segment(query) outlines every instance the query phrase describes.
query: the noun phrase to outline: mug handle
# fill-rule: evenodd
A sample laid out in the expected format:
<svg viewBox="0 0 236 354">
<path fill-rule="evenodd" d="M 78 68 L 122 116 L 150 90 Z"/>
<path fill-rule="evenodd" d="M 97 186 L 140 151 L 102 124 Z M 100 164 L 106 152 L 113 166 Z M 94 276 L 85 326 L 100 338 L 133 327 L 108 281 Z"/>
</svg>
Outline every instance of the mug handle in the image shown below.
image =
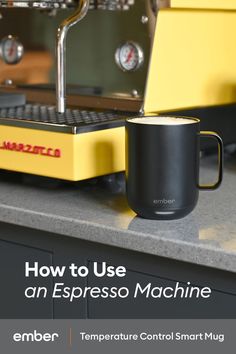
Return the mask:
<svg viewBox="0 0 236 354">
<path fill-rule="evenodd" d="M 221 138 L 217 133 L 209 131 L 201 131 L 200 133 L 200 137 L 207 138 L 212 138 L 217 141 L 218 147 L 218 179 L 216 183 L 211 185 L 198 185 L 198 188 L 201 190 L 213 190 L 217 189 L 221 185 L 223 178 L 223 155 L 224 157 L 223 150 L 223 142 Z"/>
</svg>

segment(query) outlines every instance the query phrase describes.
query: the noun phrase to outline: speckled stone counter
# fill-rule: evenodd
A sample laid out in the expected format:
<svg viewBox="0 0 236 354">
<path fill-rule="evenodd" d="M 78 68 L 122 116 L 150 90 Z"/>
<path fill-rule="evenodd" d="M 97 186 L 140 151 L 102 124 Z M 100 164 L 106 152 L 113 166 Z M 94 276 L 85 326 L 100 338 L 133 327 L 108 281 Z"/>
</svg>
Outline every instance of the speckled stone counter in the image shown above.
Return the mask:
<svg viewBox="0 0 236 354">
<path fill-rule="evenodd" d="M 136 217 L 127 204 L 121 176 L 115 187 L 105 181 L 94 181 L 78 183 L 56 182 L 51 181 L 49 185 L 43 180 L 36 178 L 33 182 L 26 176 L 4 173 L 0 177 L 0 221 L 55 233 L 67 236 L 159 256 L 229 271 L 236 272 L 236 156 L 226 158 L 224 180 L 221 188 L 217 191 L 201 192 L 198 205 L 194 212 L 186 218 L 172 222 L 146 220 Z M 216 158 L 202 158 L 201 181 L 205 183 L 214 181 L 216 168 Z"/>
</svg>

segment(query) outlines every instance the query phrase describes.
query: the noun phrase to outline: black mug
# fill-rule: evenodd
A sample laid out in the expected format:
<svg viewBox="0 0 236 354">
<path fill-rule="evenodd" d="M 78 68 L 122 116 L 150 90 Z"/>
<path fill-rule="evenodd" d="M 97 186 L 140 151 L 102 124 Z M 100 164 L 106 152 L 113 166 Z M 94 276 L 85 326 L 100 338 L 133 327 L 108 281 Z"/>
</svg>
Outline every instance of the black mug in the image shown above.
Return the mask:
<svg viewBox="0 0 236 354">
<path fill-rule="evenodd" d="M 195 207 L 197 203 L 199 194 L 199 189 L 208 190 L 213 190 L 218 188 L 222 182 L 223 172 L 223 143 L 220 137 L 214 132 L 200 132 L 200 120 L 195 118 L 187 117 L 170 117 L 153 116 L 149 117 L 143 117 L 131 118 L 126 121 L 126 182 L 128 205 L 140 216 L 148 219 L 169 220 L 182 218 L 191 212 Z M 219 168 L 218 179 L 216 183 L 212 185 L 199 185 L 200 137 L 214 138 L 218 144 L 218 164 Z"/>
</svg>

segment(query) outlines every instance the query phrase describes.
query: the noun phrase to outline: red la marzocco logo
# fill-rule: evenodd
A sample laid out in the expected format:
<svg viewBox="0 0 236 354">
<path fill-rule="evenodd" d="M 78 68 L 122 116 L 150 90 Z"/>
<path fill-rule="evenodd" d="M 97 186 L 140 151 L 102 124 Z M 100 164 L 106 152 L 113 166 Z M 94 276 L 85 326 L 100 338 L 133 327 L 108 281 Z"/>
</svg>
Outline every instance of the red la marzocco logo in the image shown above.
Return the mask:
<svg viewBox="0 0 236 354">
<path fill-rule="evenodd" d="M 17 152 L 26 153 L 30 153 L 36 155 L 46 156 L 50 157 L 59 158 L 61 157 L 61 150 L 57 148 L 56 149 L 48 147 L 43 146 L 20 143 L 19 143 L 7 141 L 3 141 L 2 145 L 0 147 L 1 150 L 5 150 Z"/>
</svg>

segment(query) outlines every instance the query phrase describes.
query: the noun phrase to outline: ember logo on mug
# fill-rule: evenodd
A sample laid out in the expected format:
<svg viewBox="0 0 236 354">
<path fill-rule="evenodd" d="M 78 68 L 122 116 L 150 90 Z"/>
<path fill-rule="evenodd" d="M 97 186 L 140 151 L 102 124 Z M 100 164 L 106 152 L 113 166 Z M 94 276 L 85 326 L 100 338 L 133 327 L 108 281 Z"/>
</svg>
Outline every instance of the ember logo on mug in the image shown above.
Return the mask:
<svg viewBox="0 0 236 354">
<path fill-rule="evenodd" d="M 150 219 L 168 220 L 181 218 L 190 213 L 195 207 L 197 203 L 199 194 L 199 189 L 210 190 L 216 189 L 220 186 L 223 175 L 223 144 L 221 139 L 215 132 L 201 132 L 199 119 L 190 117 L 164 116 L 151 116 L 149 117 L 139 117 L 131 118 L 126 121 L 126 167 L 127 197 L 129 205 L 139 216 Z M 213 138 L 217 141 L 219 161 L 218 162 L 218 179 L 216 183 L 212 185 L 199 185 L 199 170 L 200 138 Z"/>
<path fill-rule="evenodd" d="M 164 198 L 164 199 L 155 200 L 157 199 L 153 200 L 153 203 L 156 204 L 162 205 L 171 204 L 175 203 L 175 199 L 168 199 L 168 200 Z"/>
</svg>

